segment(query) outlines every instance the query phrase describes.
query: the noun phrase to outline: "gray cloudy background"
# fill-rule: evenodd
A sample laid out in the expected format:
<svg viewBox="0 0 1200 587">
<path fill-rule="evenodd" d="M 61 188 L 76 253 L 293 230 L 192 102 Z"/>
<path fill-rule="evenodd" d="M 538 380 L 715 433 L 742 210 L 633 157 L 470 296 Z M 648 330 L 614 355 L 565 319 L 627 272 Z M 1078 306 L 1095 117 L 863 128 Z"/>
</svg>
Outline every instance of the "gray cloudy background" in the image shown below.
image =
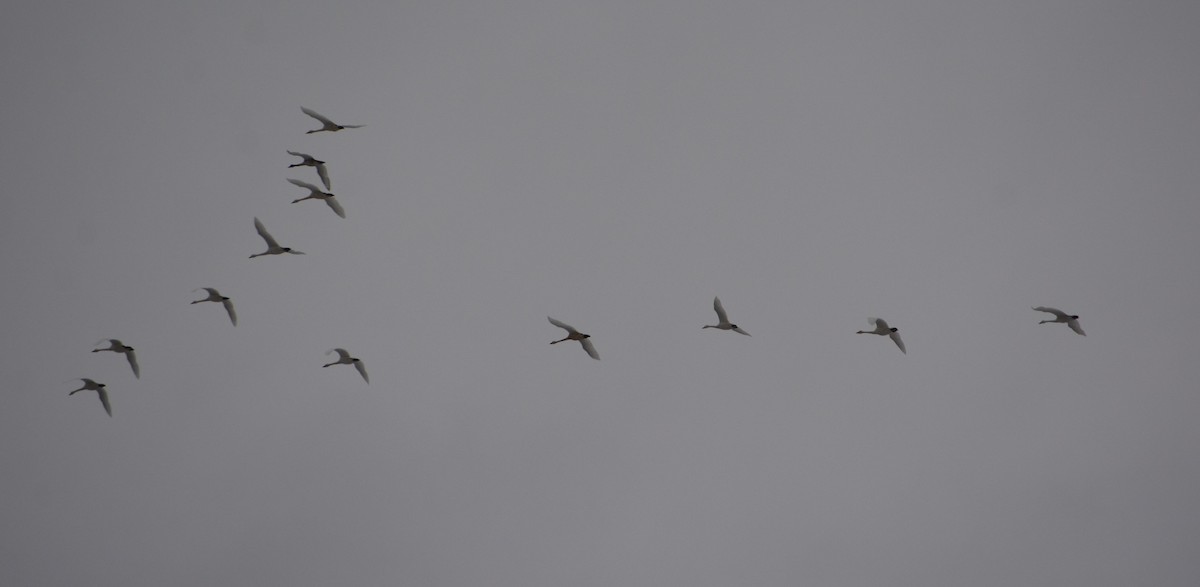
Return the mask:
<svg viewBox="0 0 1200 587">
<path fill-rule="evenodd" d="M 1200 45 L 1195 2 L 1044 1 L 709 2 L 645 1 L 52 3 L 16 5 L 0 23 L 0 67 L 6 116 L 0 163 L 7 196 L 0 231 L 5 408 L 0 414 L 0 585 L 798 586 L 1192 586 L 1200 584 L 1200 402 L 1195 299 L 1200 290 Z M 288 170 L 290 148 L 327 160 L 345 221 L 284 180 L 317 181 L 312 168 Z M 556 340 L 548 314 L 593 334 L 602 362 Z M 246 259 L 265 247 L 252 228 L 252 217 L 308 256 Z M 235 300 L 242 322 L 234 329 L 216 304 L 189 305 L 195 287 L 214 286 Z M 136 381 L 120 356 L 88 351 L 109 336 L 137 347 L 144 375 Z M 879 337 L 855 336 L 873 314 L 900 328 L 910 354 Z M 335 345 L 363 358 L 373 378 L 367 386 L 350 367 L 320 368 Z M 714 294 L 753 337 L 709 330 Z M 107 418 L 93 393 L 66 394 L 85 376 L 110 385 L 115 417 Z M 363 129 L 312 135 L 301 105 Z M 1084 338 L 1030 310 L 1040 304 L 1082 315 Z"/>
</svg>

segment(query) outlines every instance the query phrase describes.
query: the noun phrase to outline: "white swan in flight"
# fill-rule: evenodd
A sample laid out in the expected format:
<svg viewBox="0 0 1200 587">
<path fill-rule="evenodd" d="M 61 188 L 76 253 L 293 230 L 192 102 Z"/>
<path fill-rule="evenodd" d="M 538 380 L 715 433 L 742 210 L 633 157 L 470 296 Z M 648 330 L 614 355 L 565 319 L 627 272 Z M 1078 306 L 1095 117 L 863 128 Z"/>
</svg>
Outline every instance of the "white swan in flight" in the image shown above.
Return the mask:
<svg viewBox="0 0 1200 587">
<path fill-rule="evenodd" d="M 200 300 L 192 301 L 191 304 L 195 304 L 203 302 L 217 302 L 223 305 L 233 325 L 237 326 L 237 317 L 231 298 L 221 295 L 219 291 L 214 288 L 208 287 L 203 288 L 198 288 L 192 291 L 205 290 L 209 295 L 205 298 Z"/>
<path fill-rule="evenodd" d="M 286 180 L 294 185 L 310 190 L 310 192 L 308 196 L 294 200 L 292 203 L 297 203 L 305 200 L 314 199 L 324 200 L 327 205 L 341 218 L 346 218 L 345 211 L 337 200 L 334 194 L 321 191 L 317 186 L 298 180 L 289 178 Z"/>
<path fill-rule="evenodd" d="M 287 153 L 294 156 L 300 157 L 304 160 L 295 164 L 289 165 L 289 169 L 302 166 L 310 166 L 315 168 L 326 190 L 331 189 L 331 183 L 326 166 L 324 161 L 318 160 L 307 154 L 288 150 Z"/>
<path fill-rule="evenodd" d="M 1082 336 L 1086 336 L 1078 321 L 1079 315 L 1069 315 L 1062 311 L 1055 308 L 1040 306 L 1031 308 L 1036 311 L 1045 312 L 1052 314 L 1056 317 L 1052 320 L 1043 320 L 1038 324 L 1051 323 L 1066 323 L 1070 329 Z"/>
<path fill-rule="evenodd" d="M 730 330 L 750 337 L 750 334 L 734 324 L 730 322 L 721 302 L 718 297 L 714 297 L 713 306 L 718 318 L 718 325 L 706 325 L 701 328 L 714 328 L 724 330 Z"/>
<path fill-rule="evenodd" d="M 73 395 L 79 391 L 90 390 L 96 391 L 103 406 L 109 416 L 112 417 L 112 411 L 105 384 L 96 382 L 88 378 L 81 378 L 84 384 L 83 387 L 70 392 L 69 395 Z"/>
<path fill-rule="evenodd" d="M 286 253 L 297 255 L 302 255 L 306 253 L 294 250 L 289 247 L 281 247 L 278 243 L 267 231 L 263 223 L 255 216 L 254 221 L 256 230 L 260 236 L 266 243 L 268 247 L 266 252 L 251 255 L 249 258 L 253 258 L 266 255 L 278 255 Z"/>
<path fill-rule="evenodd" d="M 369 378 L 364 364 L 360 359 L 352 357 L 344 348 L 335 348 L 327 351 L 326 355 L 337 353 L 340 358 L 336 361 L 323 365 L 323 367 L 328 367 L 340 364 L 353 364 L 366 383 L 369 383 Z"/>
<path fill-rule="evenodd" d="M 858 331 L 857 333 L 863 333 L 889 336 L 905 355 L 906 353 L 906 348 L 898 333 L 898 328 L 889 327 L 886 321 L 880 318 L 873 318 L 868 318 L 868 323 L 876 327 L 870 331 Z"/>
<path fill-rule="evenodd" d="M 580 342 L 586 353 L 594 359 L 599 360 L 600 358 L 593 344 L 590 340 L 590 335 L 582 333 L 573 327 L 554 318 L 548 317 L 549 322 L 554 325 L 567 331 L 568 335 L 564 338 L 559 340 L 553 341 L 549 344 L 555 344 L 569 340 L 576 340 Z"/>
<path fill-rule="evenodd" d="M 103 339 L 95 344 L 99 345 L 107 340 L 110 346 L 107 348 L 100 348 L 92 350 L 92 353 L 106 351 L 110 351 L 124 354 L 136 378 L 140 378 L 140 370 L 133 347 L 126 346 L 119 339 Z"/>
<path fill-rule="evenodd" d="M 311 134 L 325 131 L 330 132 L 334 132 L 350 128 L 360 128 L 365 125 L 338 125 L 328 118 L 306 107 L 301 107 L 302 112 L 322 123 L 322 128 L 307 131 L 306 134 Z"/>
</svg>

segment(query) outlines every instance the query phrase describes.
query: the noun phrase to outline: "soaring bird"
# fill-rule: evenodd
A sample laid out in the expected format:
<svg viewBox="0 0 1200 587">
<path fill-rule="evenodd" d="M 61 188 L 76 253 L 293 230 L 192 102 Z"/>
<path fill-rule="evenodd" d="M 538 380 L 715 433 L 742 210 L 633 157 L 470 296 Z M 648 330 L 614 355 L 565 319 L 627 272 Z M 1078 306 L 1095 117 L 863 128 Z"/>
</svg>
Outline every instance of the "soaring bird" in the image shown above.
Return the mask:
<svg viewBox="0 0 1200 587">
<path fill-rule="evenodd" d="M 288 150 L 287 153 L 294 156 L 300 157 L 304 160 L 295 164 L 289 165 L 289 169 L 302 166 L 310 166 L 315 168 L 326 190 L 331 189 L 331 182 L 324 161 L 318 160 L 310 155 L 303 153 Z"/>
<path fill-rule="evenodd" d="M 107 340 L 110 345 L 108 348 L 100 348 L 92 350 L 92 353 L 106 351 L 110 351 L 124 354 L 136 378 L 140 378 L 140 370 L 135 353 L 135 348 L 124 345 L 119 339 L 103 339 L 95 344 L 99 345 Z"/>
<path fill-rule="evenodd" d="M 266 243 L 268 247 L 266 252 L 251 255 L 249 258 L 253 258 L 266 255 L 278 255 L 286 253 L 297 255 L 303 255 L 303 252 L 297 251 L 289 247 L 281 247 L 278 243 L 267 231 L 263 223 L 255 216 L 254 222 L 256 230 L 260 236 Z"/>
<path fill-rule="evenodd" d="M 706 325 L 701 328 L 714 328 L 724 330 L 731 330 L 750 337 L 750 334 L 729 321 L 728 317 L 719 297 L 714 297 L 713 306 L 718 318 L 718 325 Z"/>
<path fill-rule="evenodd" d="M 192 301 L 191 304 L 195 304 L 203 302 L 218 302 L 223 305 L 233 325 L 237 326 L 237 316 L 232 302 L 230 298 L 222 295 L 215 288 L 207 287 L 199 288 L 193 291 L 205 290 L 209 295 L 205 298 L 200 300 Z"/>
<path fill-rule="evenodd" d="M 898 328 L 893 328 L 889 327 L 886 321 L 880 318 L 868 318 L 868 323 L 876 327 L 870 331 L 858 331 L 857 333 L 863 333 L 889 336 L 896 344 L 905 355 L 906 353 L 906 348 L 898 333 Z"/>
<path fill-rule="evenodd" d="M 310 134 L 323 131 L 334 132 L 350 128 L 360 128 L 365 125 L 338 125 L 328 118 L 308 108 L 301 107 L 302 112 L 311 117 L 317 120 L 323 124 L 322 128 L 307 131 L 306 134 Z"/>
<path fill-rule="evenodd" d="M 294 185 L 310 190 L 310 192 L 308 196 L 294 200 L 292 203 L 296 203 L 310 199 L 315 199 L 324 200 L 327 205 L 340 217 L 345 218 L 345 211 L 337 200 L 334 194 L 321 191 L 320 189 L 313 185 L 299 180 L 289 178 L 286 180 Z"/>
<path fill-rule="evenodd" d="M 343 348 L 335 348 L 330 350 L 325 354 L 329 355 L 335 353 L 339 354 L 339 360 L 323 365 L 323 367 L 328 367 L 340 364 L 353 364 L 366 383 L 369 383 L 369 378 L 364 364 L 360 359 L 353 357 Z"/>
<path fill-rule="evenodd" d="M 1038 324 L 1051 323 L 1064 323 L 1068 325 L 1070 329 L 1082 336 L 1086 336 L 1078 321 L 1079 315 L 1069 315 L 1062 311 L 1055 308 L 1040 306 L 1032 308 L 1033 310 L 1052 314 L 1056 317 L 1051 320 L 1042 320 Z"/>
<path fill-rule="evenodd" d="M 580 342 L 585 352 L 594 359 L 599 360 L 600 358 L 590 339 L 590 335 L 582 333 L 573 327 L 554 318 L 548 317 L 549 322 L 554 325 L 567 331 L 568 335 L 564 338 L 559 340 L 553 341 L 549 344 L 555 344 L 569 340 L 575 340 Z"/>
<path fill-rule="evenodd" d="M 84 384 L 81 388 L 70 392 L 69 395 L 73 395 L 79 391 L 88 390 L 92 390 L 96 391 L 103 406 L 109 416 L 112 417 L 112 411 L 105 384 L 95 382 L 94 380 L 86 378 L 81 378 Z"/>
</svg>

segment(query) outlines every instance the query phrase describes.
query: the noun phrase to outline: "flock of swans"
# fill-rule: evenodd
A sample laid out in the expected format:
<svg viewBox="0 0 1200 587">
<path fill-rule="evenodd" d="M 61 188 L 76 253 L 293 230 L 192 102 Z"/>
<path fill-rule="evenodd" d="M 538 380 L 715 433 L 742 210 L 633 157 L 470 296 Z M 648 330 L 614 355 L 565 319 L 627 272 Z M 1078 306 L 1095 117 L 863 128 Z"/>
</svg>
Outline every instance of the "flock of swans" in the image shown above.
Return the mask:
<svg viewBox="0 0 1200 587">
<path fill-rule="evenodd" d="M 254 217 L 255 230 L 267 245 L 266 251 L 249 255 L 250 259 L 270 255 L 304 255 L 304 252 L 280 244 L 259 218 Z M 313 199 L 322 200 L 341 218 L 347 217 L 345 211 L 334 194 L 322 190 L 317 186 L 301 180 L 288 178 L 287 182 L 310 191 L 307 196 L 296 199 L 292 203 Z M 288 150 L 287 154 L 301 158 L 300 162 L 288 166 L 289 170 L 296 167 L 313 167 L 326 191 L 331 189 L 331 182 L 326 162 L 305 153 Z M 117 339 L 100 340 L 96 345 L 108 342 L 108 347 L 96 348 L 92 352 L 111 351 L 125 356 L 136 378 L 140 378 L 140 369 L 134 349 Z M 202 287 L 192 291 L 205 291 L 208 296 L 190 303 L 214 302 L 222 305 L 232 325 L 236 327 L 238 320 L 232 299 L 212 287 Z M 67 394 L 72 395 L 81 391 L 96 391 L 109 418 L 113 415 L 107 385 L 88 378 L 81 378 L 83 386 Z M 365 382 L 370 383 L 364 363 L 359 358 L 353 357 L 345 348 L 335 348 L 328 351 L 327 355 L 338 354 L 338 360 L 322 366 L 327 367 L 341 364 L 353 365 Z M 364 125 L 339 125 L 328 118 L 310 109 L 302 107 L 302 112 L 320 122 L 322 128 L 310 130 L 305 134 L 323 132 L 335 132 L 345 129 L 360 128 Z"/>
<path fill-rule="evenodd" d="M 562 339 L 551 341 L 551 345 L 567 341 L 578 341 L 586 353 L 594 360 L 601 359 L 590 335 L 552 317 L 547 317 L 551 324 L 566 331 L 567 335 Z M 339 217 L 346 218 L 345 211 L 333 193 L 323 191 L 315 185 L 297 179 L 287 178 L 288 183 L 309 190 L 309 194 L 292 202 L 296 203 L 311 199 L 323 200 Z M 261 220 L 255 216 L 254 227 L 267 246 L 267 251 L 250 255 L 251 259 L 262 256 L 287 254 L 302 255 L 306 253 L 282 245 L 269 233 Z M 872 334 L 889 337 L 903 353 L 908 353 L 897 328 L 891 327 L 883 318 L 867 318 L 873 330 L 858 330 L 857 334 Z M 308 154 L 289 150 L 287 154 L 302 158 L 301 162 L 290 165 L 288 169 L 298 167 L 314 167 L 326 191 L 332 188 L 326 163 Z M 95 344 L 109 343 L 107 348 L 96 348 L 92 352 L 111 351 L 125 356 L 136 378 L 140 378 L 140 368 L 133 348 L 116 339 L 104 339 Z M 1032 310 L 1053 314 L 1053 319 L 1042 320 L 1039 324 L 1052 323 L 1064 323 L 1078 335 L 1086 336 L 1076 316 L 1051 307 L 1039 306 Z M 222 304 L 232 325 L 237 326 L 237 317 L 232 300 L 213 287 L 203 287 L 192 291 L 204 290 L 208 296 L 190 303 L 214 302 Z M 338 359 L 322 366 L 353 365 L 364 381 L 369 384 L 369 378 L 364 363 L 343 348 L 333 348 L 326 355 L 338 354 Z M 731 321 L 719 297 L 714 297 L 713 308 L 717 316 L 717 324 L 701 327 L 735 332 L 747 336 L 751 335 Z M 80 391 L 96 391 L 107 414 L 112 417 L 112 409 L 106 384 L 82 377 L 83 386 L 68 393 L 72 395 Z M 302 107 L 302 112 L 322 123 L 322 128 L 310 130 L 305 133 L 334 132 L 346 129 L 360 128 L 364 125 L 340 125 L 310 109 Z"/>
</svg>

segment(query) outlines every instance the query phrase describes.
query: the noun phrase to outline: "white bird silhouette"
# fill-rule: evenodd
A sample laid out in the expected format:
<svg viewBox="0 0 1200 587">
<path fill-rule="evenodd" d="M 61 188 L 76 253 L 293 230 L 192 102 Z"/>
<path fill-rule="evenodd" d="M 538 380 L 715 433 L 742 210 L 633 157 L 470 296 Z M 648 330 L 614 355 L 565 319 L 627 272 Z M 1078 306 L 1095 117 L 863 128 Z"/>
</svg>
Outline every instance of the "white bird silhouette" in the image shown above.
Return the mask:
<svg viewBox="0 0 1200 587">
<path fill-rule="evenodd" d="M 237 316 L 232 302 L 230 298 L 222 295 L 215 288 L 207 287 L 202 288 L 198 288 L 192 291 L 204 290 L 209 293 L 206 298 L 200 300 L 192 301 L 191 304 L 195 304 L 203 302 L 218 302 L 223 305 L 233 325 L 237 326 Z"/>
<path fill-rule="evenodd" d="M 102 339 L 95 344 L 99 345 L 107 340 L 111 345 L 107 348 L 92 349 L 92 353 L 106 351 L 110 351 L 124 354 L 136 378 L 140 378 L 140 370 L 133 347 L 126 346 L 119 339 Z"/>
<path fill-rule="evenodd" d="M 294 250 L 289 247 L 281 247 L 278 243 L 267 231 L 263 223 L 255 216 L 254 222 L 256 230 L 260 236 L 266 243 L 268 247 L 266 252 L 250 255 L 251 259 L 259 256 L 270 255 L 278 255 L 286 253 L 297 255 L 302 255 L 306 253 Z"/>
<path fill-rule="evenodd" d="M 360 359 L 352 357 L 344 348 L 335 348 L 327 351 L 326 355 L 337 353 L 340 358 L 336 361 L 323 365 L 323 367 L 328 367 L 340 364 L 353 364 L 366 383 L 369 383 L 369 378 L 364 364 Z"/>
<path fill-rule="evenodd" d="M 858 331 L 857 333 L 863 333 L 889 336 L 896 344 L 905 355 L 906 353 L 906 348 L 898 333 L 898 328 L 893 328 L 889 327 L 886 321 L 880 318 L 868 318 L 868 323 L 876 327 L 870 331 Z"/>
<path fill-rule="evenodd" d="M 305 134 L 310 134 L 323 131 L 334 132 L 350 128 L 360 128 L 365 125 L 338 125 L 328 118 L 308 108 L 301 107 L 303 113 L 319 121 L 323 124 L 322 128 L 308 131 Z"/>
<path fill-rule="evenodd" d="M 326 190 L 331 189 L 331 183 L 326 166 L 324 161 L 318 160 L 310 155 L 303 153 L 288 150 L 287 153 L 294 156 L 300 157 L 304 160 L 288 167 L 293 168 L 303 166 L 310 166 L 315 168 Z"/>
<path fill-rule="evenodd" d="M 292 203 L 296 203 L 310 199 L 316 199 L 323 200 L 339 217 L 346 218 L 345 211 L 337 200 L 334 194 L 321 191 L 320 189 L 313 185 L 299 180 L 289 178 L 286 180 L 294 185 L 310 190 L 309 196 L 294 200 Z"/>
<path fill-rule="evenodd" d="M 1051 323 L 1066 323 L 1070 329 L 1082 336 L 1086 336 L 1078 321 L 1079 315 L 1069 315 L 1062 311 L 1051 307 L 1046 307 L 1040 306 L 1031 308 L 1036 311 L 1045 312 L 1055 315 L 1055 319 L 1051 320 L 1043 320 L 1038 324 Z"/>
<path fill-rule="evenodd" d="M 594 359 L 599 360 L 600 358 L 590 339 L 590 335 L 581 333 L 573 327 L 554 318 L 548 317 L 549 322 L 554 325 L 567 331 L 568 333 L 567 337 L 559 340 L 553 341 L 549 344 L 555 344 L 569 340 L 576 340 L 580 342 L 586 353 Z"/>
<path fill-rule="evenodd" d="M 750 337 L 750 334 L 729 321 L 728 317 L 719 297 L 714 297 L 713 307 L 718 317 L 718 325 L 706 325 L 701 328 L 714 328 L 724 330 L 731 330 Z"/>
<path fill-rule="evenodd" d="M 112 417 L 112 411 L 105 384 L 96 382 L 88 378 L 81 378 L 84 384 L 83 387 L 70 392 L 69 395 L 73 395 L 79 391 L 88 390 L 92 390 L 96 391 L 103 406 L 109 416 Z"/>
</svg>

